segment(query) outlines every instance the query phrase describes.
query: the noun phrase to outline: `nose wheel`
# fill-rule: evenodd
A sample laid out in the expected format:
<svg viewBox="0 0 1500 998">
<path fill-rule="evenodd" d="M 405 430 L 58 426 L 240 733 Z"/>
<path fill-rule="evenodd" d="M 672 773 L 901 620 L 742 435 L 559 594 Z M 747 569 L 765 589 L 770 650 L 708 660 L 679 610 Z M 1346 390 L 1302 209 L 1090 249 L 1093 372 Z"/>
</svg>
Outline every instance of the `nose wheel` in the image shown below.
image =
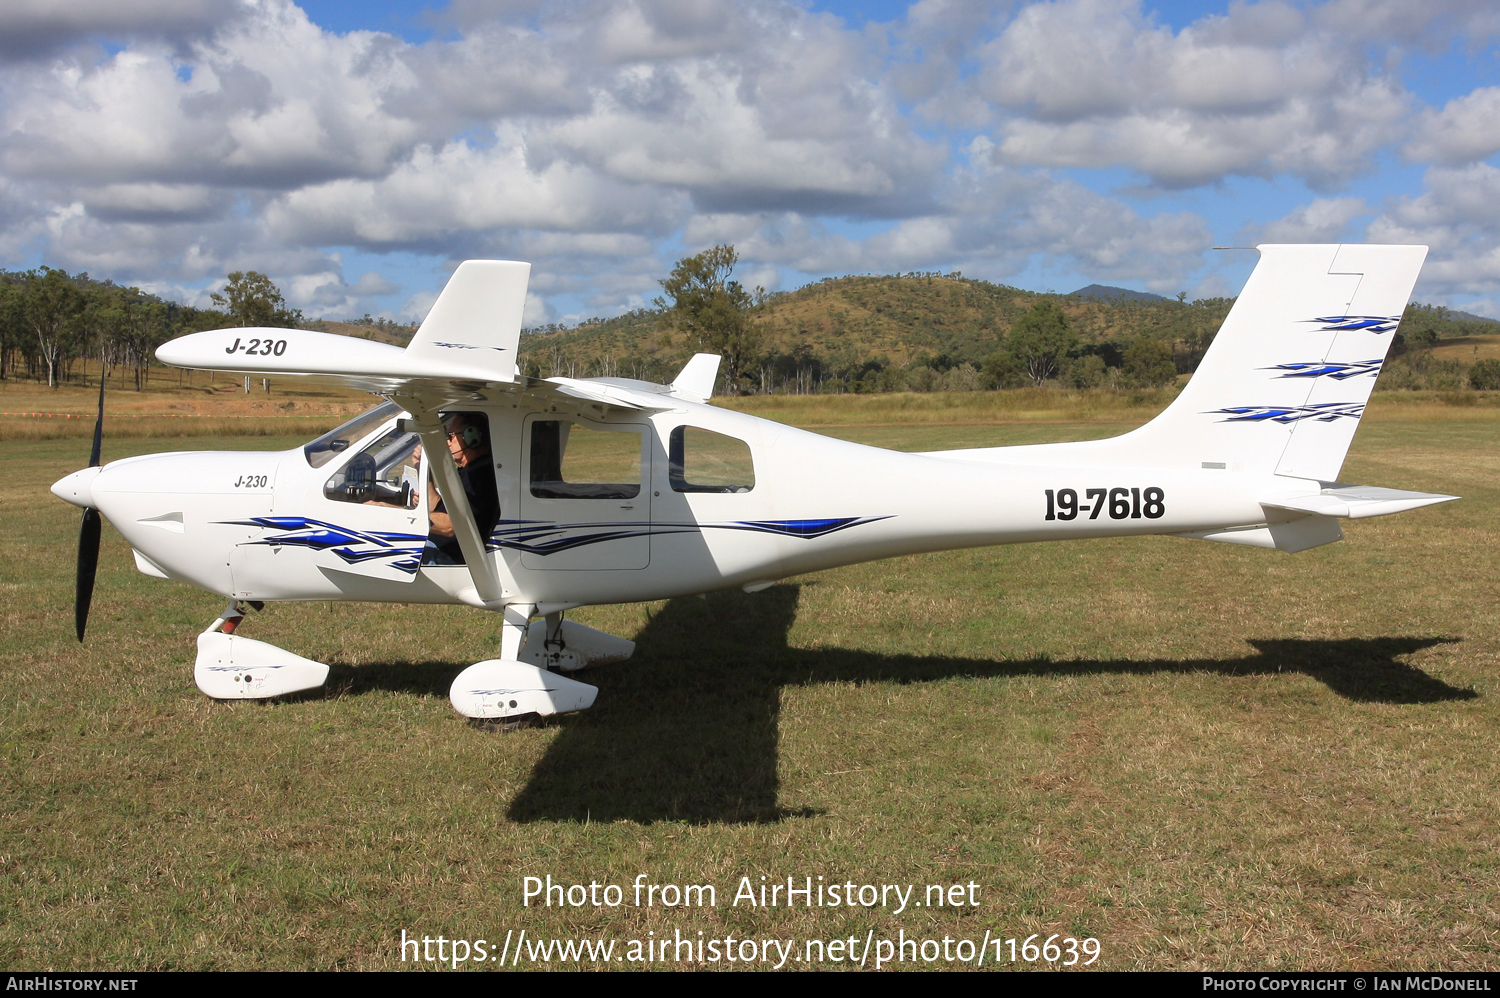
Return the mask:
<svg viewBox="0 0 1500 998">
<path fill-rule="evenodd" d="M 267 699 L 321 687 L 326 681 L 330 667 L 260 641 L 236 634 L 249 608 L 258 611 L 264 608 L 263 602 L 230 600 L 225 609 L 210 627 L 198 636 L 198 650 L 194 673 L 196 684 L 203 693 L 215 699 Z"/>
</svg>

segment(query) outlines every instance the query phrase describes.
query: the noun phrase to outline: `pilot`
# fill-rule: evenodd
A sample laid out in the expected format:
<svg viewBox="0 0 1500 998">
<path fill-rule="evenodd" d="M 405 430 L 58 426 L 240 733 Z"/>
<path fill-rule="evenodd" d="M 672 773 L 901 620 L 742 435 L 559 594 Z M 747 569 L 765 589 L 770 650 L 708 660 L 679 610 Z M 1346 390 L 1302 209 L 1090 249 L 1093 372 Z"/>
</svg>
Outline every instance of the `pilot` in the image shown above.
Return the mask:
<svg viewBox="0 0 1500 998">
<path fill-rule="evenodd" d="M 490 465 L 491 450 L 483 418 L 460 413 L 449 416 L 444 422 L 448 447 L 455 463 L 481 538 L 488 538 L 500 516 L 500 504 L 494 470 Z M 435 488 L 429 479 L 430 541 L 444 557 L 432 559 L 440 563 L 449 562 L 462 564 L 464 559 L 455 535 L 452 520 Z"/>
</svg>

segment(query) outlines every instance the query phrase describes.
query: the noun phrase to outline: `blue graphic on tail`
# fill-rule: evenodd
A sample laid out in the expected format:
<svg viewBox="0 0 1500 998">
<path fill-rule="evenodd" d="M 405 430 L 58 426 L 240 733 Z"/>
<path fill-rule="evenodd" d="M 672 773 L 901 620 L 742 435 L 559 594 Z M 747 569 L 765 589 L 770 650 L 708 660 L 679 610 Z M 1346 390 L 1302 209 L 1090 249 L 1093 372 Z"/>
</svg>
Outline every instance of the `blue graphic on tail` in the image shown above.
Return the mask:
<svg viewBox="0 0 1500 998">
<path fill-rule="evenodd" d="M 1309 378 L 1328 377 L 1340 381 L 1364 375 L 1378 377 L 1383 361 L 1380 357 L 1372 360 L 1353 362 L 1308 362 L 1280 364 L 1263 370 L 1282 371 L 1280 378 Z"/>
<path fill-rule="evenodd" d="M 1401 319 L 1401 315 L 1391 316 L 1338 315 L 1313 318 L 1305 321 L 1319 323 L 1322 331 L 1352 331 L 1363 330 L 1379 334 L 1390 332 L 1396 329 Z"/>
<path fill-rule="evenodd" d="M 1365 407 L 1364 403 L 1319 403 L 1299 406 L 1241 406 L 1212 410 L 1210 414 L 1221 414 L 1227 416 L 1221 422 L 1272 422 L 1287 424 L 1312 419 L 1323 422 L 1331 422 L 1345 418 L 1359 419 Z"/>
</svg>

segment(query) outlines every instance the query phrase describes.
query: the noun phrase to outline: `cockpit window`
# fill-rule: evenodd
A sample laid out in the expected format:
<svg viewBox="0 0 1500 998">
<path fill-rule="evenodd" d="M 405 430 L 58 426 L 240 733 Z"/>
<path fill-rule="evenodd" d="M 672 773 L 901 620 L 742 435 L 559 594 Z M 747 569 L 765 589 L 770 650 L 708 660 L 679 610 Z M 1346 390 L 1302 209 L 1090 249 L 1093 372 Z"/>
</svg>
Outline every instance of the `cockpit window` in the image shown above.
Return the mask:
<svg viewBox="0 0 1500 998">
<path fill-rule="evenodd" d="M 679 426 L 672 430 L 669 440 L 669 478 L 672 489 L 677 492 L 744 493 L 754 489 L 755 477 L 752 455 L 747 442 L 736 438 L 694 426 Z"/>
<path fill-rule="evenodd" d="M 358 503 L 373 503 L 413 510 L 419 503 L 422 491 L 420 472 L 420 437 L 414 432 L 405 430 L 398 424 L 359 452 L 328 480 L 325 486 L 325 496 L 330 499 Z"/>
<path fill-rule="evenodd" d="M 314 468 L 320 468 L 361 440 L 401 410 L 394 402 L 384 402 L 315 439 L 303 447 L 304 454 L 309 464 Z"/>
</svg>

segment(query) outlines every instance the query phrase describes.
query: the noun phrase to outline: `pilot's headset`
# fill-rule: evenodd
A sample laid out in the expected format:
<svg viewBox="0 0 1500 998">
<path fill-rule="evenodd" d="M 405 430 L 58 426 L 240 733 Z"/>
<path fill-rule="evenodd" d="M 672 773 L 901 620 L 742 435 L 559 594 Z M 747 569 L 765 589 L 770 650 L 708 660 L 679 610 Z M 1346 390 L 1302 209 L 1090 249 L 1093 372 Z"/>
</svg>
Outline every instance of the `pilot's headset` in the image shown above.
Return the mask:
<svg viewBox="0 0 1500 998">
<path fill-rule="evenodd" d="M 484 439 L 484 434 L 482 429 L 467 420 L 463 420 L 465 425 L 457 434 L 466 450 L 481 445 Z M 447 428 L 449 432 L 453 432 L 453 424 L 462 417 L 453 416 L 447 422 Z"/>
</svg>

